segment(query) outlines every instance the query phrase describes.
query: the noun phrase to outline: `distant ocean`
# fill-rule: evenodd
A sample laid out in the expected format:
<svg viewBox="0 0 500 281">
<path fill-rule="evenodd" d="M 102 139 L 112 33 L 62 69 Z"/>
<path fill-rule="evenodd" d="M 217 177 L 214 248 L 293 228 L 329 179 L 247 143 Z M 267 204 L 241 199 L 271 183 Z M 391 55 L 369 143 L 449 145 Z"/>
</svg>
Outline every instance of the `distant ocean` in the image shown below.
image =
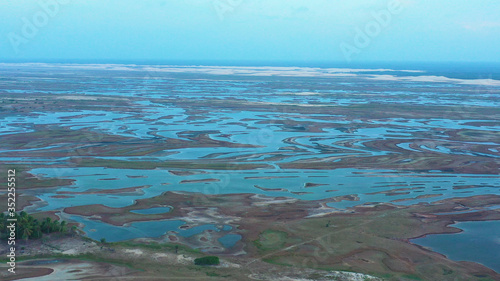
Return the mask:
<svg viewBox="0 0 500 281">
<path fill-rule="evenodd" d="M 500 80 L 500 62 L 378 62 L 374 61 L 368 62 L 348 62 L 342 61 L 336 62 L 332 61 L 328 62 L 308 61 L 241 61 L 185 60 L 181 61 L 175 60 L 17 60 L 15 61 L 0 61 L 0 62 L 15 63 L 37 62 L 44 63 L 65 63 L 88 64 L 125 64 L 148 65 L 166 65 L 185 66 L 189 65 L 204 66 L 261 66 L 284 67 L 302 67 L 325 68 L 375 69 L 410 70 L 420 70 L 425 72 L 425 75 L 438 76 L 444 76 L 449 78 L 464 79 L 489 79 Z M 405 73 L 405 76 L 419 76 L 423 73 Z M 384 74 L 383 71 L 378 74 Z"/>
</svg>

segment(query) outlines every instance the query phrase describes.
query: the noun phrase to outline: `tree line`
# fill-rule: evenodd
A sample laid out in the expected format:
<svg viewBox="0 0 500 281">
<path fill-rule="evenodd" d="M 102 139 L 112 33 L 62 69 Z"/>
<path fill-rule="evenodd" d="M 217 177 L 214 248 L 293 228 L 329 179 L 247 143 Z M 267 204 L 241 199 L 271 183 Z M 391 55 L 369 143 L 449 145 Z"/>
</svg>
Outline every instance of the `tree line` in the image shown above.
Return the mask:
<svg viewBox="0 0 500 281">
<path fill-rule="evenodd" d="M 32 216 L 23 211 L 18 214 L 15 212 L 13 217 L 0 213 L 0 239 L 7 240 L 10 235 L 10 230 L 7 228 L 11 222 L 7 219 L 17 219 L 15 231 L 16 233 L 16 237 L 24 239 L 36 239 L 40 238 L 45 234 L 60 232 L 58 233 L 64 233 L 68 232 L 68 227 L 66 221 L 52 220 L 49 216 L 40 221 Z"/>
</svg>

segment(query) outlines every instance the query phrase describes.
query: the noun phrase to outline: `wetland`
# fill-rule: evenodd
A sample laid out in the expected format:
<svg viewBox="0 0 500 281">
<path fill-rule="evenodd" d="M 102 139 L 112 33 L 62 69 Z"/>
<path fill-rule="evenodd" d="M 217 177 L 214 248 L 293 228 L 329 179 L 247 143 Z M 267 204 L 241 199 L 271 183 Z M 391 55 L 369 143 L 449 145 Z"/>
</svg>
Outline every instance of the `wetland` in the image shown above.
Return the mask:
<svg viewBox="0 0 500 281">
<path fill-rule="evenodd" d="M 208 277 L 256 281 L 257 276 L 282 272 L 290 277 L 323 280 L 332 272 L 356 272 L 384 280 L 500 280 L 499 261 L 497 257 L 500 195 L 500 85 L 497 80 L 454 79 L 436 82 L 422 70 L 354 69 L 304 67 L 224 67 L 145 65 L 15 64 L 1 63 L 0 69 L 0 171 L 4 183 L 7 169 L 17 169 L 17 208 L 35 216 L 62 219 L 78 228 L 78 236 L 49 236 L 62 243 L 59 250 L 50 249 L 36 241 L 26 241 L 34 250 L 25 252 L 23 266 L 50 280 L 52 273 L 83 277 L 63 268 L 78 269 L 90 276 L 104 276 L 107 269 L 117 275 L 157 276 L 156 270 L 171 277 Z M 201 272 L 190 262 L 204 255 L 218 255 L 224 264 Z M 33 264 L 44 259 L 56 259 L 53 263 Z M 150 265 L 136 260 L 151 258 Z M 2 191 L 0 197 L 4 203 L 8 194 Z M 390 74 L 402 79 L 383 79 Z M 69 245 L 81 245 L 72 252 Z M 0 248 L 2 255 L 7 249 L 3 244 Z"/>
</svg>

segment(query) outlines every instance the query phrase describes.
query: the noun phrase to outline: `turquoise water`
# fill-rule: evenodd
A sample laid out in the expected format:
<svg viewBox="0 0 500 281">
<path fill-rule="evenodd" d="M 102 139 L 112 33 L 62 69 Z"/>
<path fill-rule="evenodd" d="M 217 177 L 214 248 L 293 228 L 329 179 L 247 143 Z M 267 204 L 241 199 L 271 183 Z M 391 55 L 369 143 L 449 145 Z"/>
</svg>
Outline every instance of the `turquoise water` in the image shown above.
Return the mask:
<svg viewBox="0 0 500 281">
<path fill-rule="evenodd" d="M 107 242 L 116 242 L 145 237 L 152 238 L 158 238 L 168 233 L 166 232 L 174 231 L 180 236 L 187 238 L 201 233 L 207 230 L 218 232 L 226 232 L 231 231 L 232 227 L 225 225 L 220 226 L 209 224 L 186 228 L 180 227 L 186 224 L 186 222 L 179 220 L 160 220 L 154 221 L 136 222 L 123 226 L 116 226 L 105 223 L 101 221 L 78 216 L 71 216 L 70 219 L 84 225 L 83 231 L 85 232 L 87 236 L 95 240 L 100 240 L 101 238 L 105 238 Z M 235 238 L 227 235 L 229 237 L 223 239 L 224 243 L 231 243 L 233 240 L 236 244 Z"/>
<path fill-rule="evenodd" d="M 179 231 L 179 227 L 185 224 L 185 222 L 178 220 L 149 221 L 145 222 L 136 222 L 132 223 L 128 226 L 116 226 L 105 223 L 101 221 L 93 220 L 77 216 L 71 216 L 71 220 L 75 221 L 84 225 L 83 231 L 85 232 L 87 236 L 95 240 L 100 240 L 101 238 L 105 238 L 107 242 L 116 242 L 138 238 L 144 237 L 153 238 L 159 237 L 165 234 L 169 231 Z"/>
<path fill-rule="evenodd" d="M 456 234 L 441 234 L 429 235 L 425 237 L 412 240 L 413 243 L 430 248 L 434 251 L 441 253 L 453 260 L 460 261 L 471 261 L 480 263 L 500 273 L 500 221 L 478 221 L 474 222 L 462 222 L 451 225 L 464 231 Z"/>
<path fill-rule="evenodd" d="M 381 202 L 389 202 L 400 199 L 410 199 L 412 200 L 392 203 L 400 205 L 408 205 L 423 202 L 433 202 L 449 198 L 464 197 L 486 194 L 498 194 L 500 187 L 500 175 L 462 175 L 439 173 L 413 173 L 384 170 L 339 169 L 326 171 L 318 170 L 294 170 L 264 169 L 249 171 L 221 171 L 205 170 L 204 174 L 181 176 L 173 175 L 166 170 L 141 170 L 92 167 L 93 168 L 38 168 L 31 171 L 34 175 L 71 179 L 76 180 L 72 186 L 62 187 L 40 194 L 39 197 L 44 200 L 46 205 L 37 210 L 42 211 L 56 210 L 71 206 L 79 206 L 93 204 L 101 204 L 115 208 L 128 206 L 134 204 L 135 200 L 149 198 L 160 195 L 167 191 L 199 192 L 209 194 L 255 193 L 270 196 L 284 196 L 307 200 L 315 200 L 348 195 L 358 195 L 361 201 L 345 201 L 328 204 L 333 207 L 342 209 L 366 203 Z M 141 186 L 151 186 L 142 189 L 142 194 L 80 194 L 72 198 L 52 198 L 60 192 L 89 192 L 89 190 L 109 190 Z M 409 188 L 409 194 L 388 196 L 382 192 L 400 188 Z M 184 180 L 201 180 L 204 179 L 216 179 L 219 181 L 200 183 L 180 183 Z M 476 185 L 476 188 L 464 190 L 452 189 L 459 185 Z M 437 197 L 414 199 L 421 194 L 435 195 Z M 307 182 L 324 185 L 307 188 L 303 186 Z M 309 194 L 294 194 L 294 192 L 306 192 Z M 116 180 L 102 180 L 102 179 L 116 178 Z M 138 178 L 131 178 L 127 176 L 135 176 Z"/>
<path fill-rule="evenodd" d="M 237 234 L 228 234 L 218 239 L 219 242 L 226 248 L 230 248 L 234 246 L 237 242 L 241 240 L 242 236 Z"/>
</svg>

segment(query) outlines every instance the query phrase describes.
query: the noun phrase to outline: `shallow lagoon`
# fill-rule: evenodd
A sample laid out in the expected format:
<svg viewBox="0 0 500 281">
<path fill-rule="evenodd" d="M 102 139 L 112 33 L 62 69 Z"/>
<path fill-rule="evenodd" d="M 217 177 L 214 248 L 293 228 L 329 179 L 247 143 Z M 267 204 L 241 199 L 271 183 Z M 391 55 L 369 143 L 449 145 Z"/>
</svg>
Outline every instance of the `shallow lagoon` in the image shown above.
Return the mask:
<svg viewBox="0 0 500 281">
<path fill-rule="evenodd" d="M 230 248 L 234 246 L 240 239 L 241 241 L 242 236 L 237 234 L 228 234 L 218 239 L 219 242 L 226 248 Z"/>
<path fill-rule="evenodd" d="M 228 232 L 232 230 L 232 227 L 228 225 L 223 225 L 219 226 L 211 224 L 202 225 L 188 228 L 180 228 L 187 223 L 180 220 L 162 220 L 154 221 L 136 222 L 123 226 L 116 226 L 105 223 L 101 221 L 78 216 L 71 216 L 70 219 L 84 225 L 83 231 L 85 232 L 87 236 L 95 240 L 100 240 L 101 238 L 105 238 L 107 242 L 116 242 L 145 237 L 152 238 L 158 238 L 172 231 L 183 237 L 190 237 L 201 233 L 207 230 L 218 232 Z M 223 245 L 233 245 L 241 239 L 241 235 L 238 239 L 230 234 L 227 234 L 220 238 Z"/>
<path fill-rule="evenodd" d="M 136 222 L 132 223 L 128 226 L 114 226 L 97 220 L 93 220 L 79 216 L 71 216 L 70 219 L 84 225 L 83 231 L 85 232 L 88 237 L 98 241 L 102 238 L 105 238 L 107 242 L 115 242 L 127 240 L 144 237 L 157 238 L 169 231 L 176 231 L 181 230 L 178 228 L 186 223 L 180 220 L 151 221 L 145 222 Z"/>
<path fill-rule="evenodd" d="M 445 255 L 449 258 L 458 261 L 473 261 L 478 262 L 500 273 L 500 221 L 477 221 L 473 222 L 462 222 L 451 225 L 464 231 L 456 234 L 443 234 L 429 235 L 425 237 L 412 240 L 413 243 L 430 248 Z"/>
<path fill-rule="evenodd" d="M 201 192 L 207 194 L 255 193 L 270 196 L 284 196 L 307 200 L 315 200 L 347 195 L 359 195 L 362 200 L 354 202 L 331 203 L 330 206 L 341 209 L 366 203 L 381 202 L 389 202 L 399 199 L 411 199 L 413 200 L 391 203 L 405 205 L 423 202 L 432 202 L 448 198 L 463 197 L 486 194 L 497 194 L 500 188 L 500 176 L 493 175 L 487 176 L 434 173 L 405 173 L 388 170 L 379 170 L 341 169 L 325 171 L 305 170 L 274 170 L 264 169 L 248 171 L 222 171 L 204 170 L 204 174 L 177 176 L 170 173 L 165 169 L 145 170 L 98 168 L 60 168 L 56 169 L 46 168 L 33 169 L 31 172 L 36 175 L 76 180 L 72 186 L 64 187 L 39 195 L 47 205 L 38 209 L 44 211 L 60 209 L 66 207 L 93 204 L 101 204 L 116 208 L 132 205 L 136 199 L 150 198 L 169 191 Z M 141 194 L 132 193 L 122 197 L 118 194 L 80 194 L 73 198 L 53 198 L 58 192 L 89 192 L 89 190 L 109 190 L 150 185 L 151 187 L 143 188 Z M 400 188 L 410 188 L 409 194 L 387 196 L 384 191 L 388 192 Z M 453 189 L 454 186 L 463 186 L 466 185 L 477 185 L 466 193 L 462 190 Z M 209 182 L 180 183 L 184 180 L 203 180 L 206 179 L 215 179 L 219 181 Z M 430 195 L 440 195 L 432 198 L 413 199 L 421 194 Z M 325 184 L 325 185 L 306 188 L 305 183 Z M 307 192 L 311 194 L 295 194 L 291 192 Z M 112 178 L 117 180 L 102 180 Z"/>
</svg>

